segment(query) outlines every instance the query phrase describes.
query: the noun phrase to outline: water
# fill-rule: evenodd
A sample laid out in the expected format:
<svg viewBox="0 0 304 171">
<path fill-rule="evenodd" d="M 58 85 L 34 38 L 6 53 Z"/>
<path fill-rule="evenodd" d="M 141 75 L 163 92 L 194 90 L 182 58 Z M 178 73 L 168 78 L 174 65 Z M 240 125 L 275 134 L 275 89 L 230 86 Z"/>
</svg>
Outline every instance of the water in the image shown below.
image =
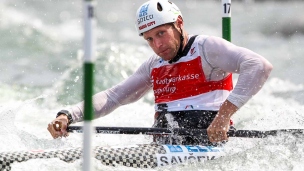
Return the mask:
<svg viewBox="0 0 304 171">
<path fill-rule="evenodd" d="M 37 149 L 62 149 L 82 146 L 82 134 L 71 134 L 67 139 L 53 140 L 46 130 L 47 125 L 59 110 L 82 100 L 82 35 L 82 1 L 69 0 L 65 1 L 3 0 L 0 4 L 0 97 L 0 121 L 1 125 L 0 134 L 0 151 L 15 151 Z M 269 79 L 261 91 L 247 104 L 233 116 L 235 124 L 237 129 L 249 129 L 264 130 L 273 129 L 304 128 L 304 80 L 303 74 L 304 52 L 302 47 L 304 42 L 304 19 L 303 14 L 304 2 L 300 1 L 281 2 L 275 1 L 257 3 L 253 1 L 239 1 L 233 2 L 232 15 L 232 42 L 240 46 L 246 47 L 264 56 L 274 65 L 274 69 Z M 138 37 L 135 31 L 133 18 L 136 10 L 143 1 L 138 0 L 128 1 L 124 0 L 116 1 L 105 0 L 98 2 L 96 14 L 98 24 L 96 33 L 97 39 L 97 50 L 94 91 L 98 92 L 118 83 L 132 73 L 149 56 L 153 53 L 142 39 Z M 303 169 L 304 145 L 302 138 L 285 135 L 263 139 L 231 138 L 226 147 L 228 157 L 200 165 L 191 165 L 160 168 L 164 170 L 286 170 L 298 171 Z M 186 28 L 189 33 L 221 36 L 221 6 L 220 1 L 202 1 L 178 0 L 174 2 L 182 9 Z M 151 92 L 138 102 L 119 108 L 110 115 L 94 121 L 94 125 L 103 126 L 125 126 L 148 127 L 152 125 L 153 117 L 153 98 Z M 45 159 L 13 164 L 13 170 L 56 170 L 64 168 L 71 170 L 81 170 L 81 161 L 66 163 L 57 159 Z M 125 145 L 147 143 L 151 142 L 151 137 L 139 135 L 93 135 L 93 145 L 106 146 Z M 112 168 L 101 165 L 98 161 L 94 159 L 94 169 L 99 170 L 137 170 L 132 168 L 120 167 Z"/>
</svg>

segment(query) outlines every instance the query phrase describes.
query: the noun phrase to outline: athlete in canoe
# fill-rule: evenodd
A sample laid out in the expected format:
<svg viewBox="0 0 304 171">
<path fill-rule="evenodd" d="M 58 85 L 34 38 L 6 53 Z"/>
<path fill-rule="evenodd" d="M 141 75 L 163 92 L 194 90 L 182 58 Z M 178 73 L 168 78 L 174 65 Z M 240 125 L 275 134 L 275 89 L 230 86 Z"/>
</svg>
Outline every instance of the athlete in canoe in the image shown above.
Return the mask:
<svg viewBox="0 0 304 171">
<path fill-rule="evenodd" d="M 135 73 L 121 83 L 94 95 L 93 100 L 95 115 L 95 119 L 107 115 L 120 106 L 135 102 L 153 88 L 155 100 L 155 122 L 153 126 L 164 128 L 170 127 L 191 128 L 207 129 L 208 136 L 211 143 L 220 142 L 228 140 L 227 133 L 230 126 L 230 117 L 247 102 L 254 95 L 260 90 L 267 79 L 272 69 L 270 62 L 260 55 L 250 50 L 235 45 L 219 37 L 203 35 L 196 35 L 188 34 L 185 29 L 182 14 L 178 7 L 173 3 L 166 0 L 150 0 L 139 7 L 136 13 L 136 28 L 138 33 L 149 45 L 155 53 L 146 60 L 138 69 Z M 83 102 L 80 102 L 69 109 L 61 110 L 53 121 L 48 126 L 48 130 L 54 138 L 62 137 L 67 135 L 66 129 L 68 125 L 78 122 L 83 121 Z M 207 142 L 200 137 L 185 137 L 179 142 L 173 141 L 173 143 L 190 144 L 204 144 Z M 160 143 L 169 143 L 168 137 L 156 137 L 156 141 Z M 232 73 L 239 74 L 237 82 L 233 89 Z M 53 125 L 56 121 L 61 122 L 62 126 L 60 131 L 55 130 Z"/>
</svg>

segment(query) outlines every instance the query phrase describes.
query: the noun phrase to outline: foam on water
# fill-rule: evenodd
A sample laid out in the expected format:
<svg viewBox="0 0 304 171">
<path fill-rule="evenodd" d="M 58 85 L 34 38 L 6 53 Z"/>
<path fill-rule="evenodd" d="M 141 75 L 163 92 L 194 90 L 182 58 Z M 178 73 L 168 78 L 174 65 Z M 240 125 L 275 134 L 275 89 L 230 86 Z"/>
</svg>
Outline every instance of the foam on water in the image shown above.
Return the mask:
<svg viewBox="0 0 304 171">
<path fill-rule="evenodd" d="M 279 136 L 262 139 L 230 138 L 230 142 L 226 146 L 227 157 L 214 161 L 206 162 L 203 166 L 200 164 L 181 166 L 169 166 L 161 169 L 168 170 L 198 170 L 204 166 L 204 170 L 275 170 L 279 169 L 286 170 L 297 170 L 303 166 L 302 161 L 304 157 L 303 153 L 304 146 L 303 137 L 295 137 L 288 134 L 283 134 Z M 0 133 L 1 139 L 1 151 L 14 151 L 38 149 L 62 149 L 82 146 L 82 134 L 72 134 L 67 138 L 57 140 L 53 140 L 46 130 L 46 124 L 51 121 L 55 114 L 60 109 L 53 109 L 41 108 L 41 100 L 46 97 L 42 96 L 24 101 L 15 101 L 1 105 L 1 118 L 2 128 Z M 249 129 L 262 130 L 292 128 L 303 128 L 303 105 L 291 98 L 277 97 L 272 93 L 277 92 L 282 92 L 303 91 L 303 86 L 274 78 L 269 81 L 261 92 L 256 96 L 234 116 L 235 125 L 237 129 Z M 119 108 L 110 115 L 94 121 L 94 125 L 111 126 L 123 126 L 148 127 L 152 125 L 153 115 L 153 106 L 143 101 Z M 93 146 L 101 146 L 130 145 L 151 142 L 151 137 L 140 135 L 108 135 L 101 134 L 93 136 Z M 54 170 L 60 167 L 81 170 L 81 161 L 77 161 L 73 163 L 66 163 L 53 158 L 47 160 L 38 160 L 21 163 L 13 164 L 13 168 L 17 170 L 33 170 L 37 169 Z M 111 170 L 137 170 L 124 167 L 113 168 L 104 166 L 94 159 L 94 166 L 96 170 L 102 169 Z M 283 88 L 271 91 L 280 84 L 286 85 Z"/>
</svg>

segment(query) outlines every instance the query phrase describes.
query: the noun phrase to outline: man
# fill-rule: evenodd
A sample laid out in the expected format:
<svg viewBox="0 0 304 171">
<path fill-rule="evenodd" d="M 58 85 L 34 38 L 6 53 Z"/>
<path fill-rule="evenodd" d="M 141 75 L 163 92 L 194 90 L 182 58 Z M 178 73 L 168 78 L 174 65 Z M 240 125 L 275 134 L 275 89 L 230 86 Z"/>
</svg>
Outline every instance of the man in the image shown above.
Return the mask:
<svg viewBox="0 0 304 171">
<path fill-rule="evenodd" d="M 259 91 L 268 77 L 272 69 L 272 65 L 263 57 L 247 49 L 235 45 L 221 38 L 211 36 L 201 35 L 196 36 L 187 34 L 185 30 L 182 15 L 178 7 L 174 4 L 166 0 L 150 0 L 142 5 L 137 11 L 136 16 L 136 27 L 138 34 L 144 38 L 155 53 L 141 65 L 137 71 L 127 79 L 115 86 L 102 92 L 96 94 L 93 98 L 94 109 L 96 118 L 107 115 L 119 106 L 134 102 L 140 98 L 153 88 L 155 99 L 155 110 L 156 110 L 154 127 L 172 127 L 195 128 L 207 129 L 209 140 L 213 143 L 227 140 L 227 132 L 230 126 L 230 117 L 253 96 Z M 56 118 L 48 126 L 48 130 L 54 138 L 65 136 L 67 135 L 66 129 L 69 124 L 82 121 L 83 115 L 83 101 L 67 110 L 59 111 Z M 183 137 L 180 143 L 177 138 L 172 143 L 193 144 L 201 144 L 208 143 L 200 137 Z M 233 90 L 232 73 L 239 73 L 237 84 Z M 172 142 L 166 137 L 155 137 L 156 141 L 162 143 Z M 53 125 L 56 122 L 61 122 L 62 126 L 61 130 L 56 130 Z"/>
</svg>

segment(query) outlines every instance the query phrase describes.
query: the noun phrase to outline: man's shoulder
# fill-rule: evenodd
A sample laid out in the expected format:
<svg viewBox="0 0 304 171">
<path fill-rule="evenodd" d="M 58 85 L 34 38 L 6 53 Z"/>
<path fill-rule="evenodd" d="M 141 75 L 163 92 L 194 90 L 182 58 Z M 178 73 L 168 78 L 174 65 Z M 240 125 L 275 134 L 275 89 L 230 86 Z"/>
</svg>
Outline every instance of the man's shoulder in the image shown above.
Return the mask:
<svg viewBox="0 0 304 171">
<path fill-rule="evenodd" d="M 157 62 L 162 59 L 161 57 L 154 53 L 154 54 L 151 55 L 148 59 L 148 61 L 153 62 Z"/>
<path fill-rule="evenodd" d="M 207 44 L 212 45 L 216 45 L 216 44 L 220 45 L 221 43 L 221 45 L 229 43 L 227 44 L 232 44 L 221 37 L 210 35 L 198 35 L 196 39 L 196 42 L 197 40 L 198 44 L 203 45 Z"/>
<path fill-rule="evenodd" d="M 196 39 L 200 41 L 212 40 L 217 39 L 222 39 L 222 38 L 217 36 L 209 35 L 200 34 L 199 36 L 198 34 Z"/>
<path fill-rule="evenodd" d="M 202 44 L 208 39 L 209 39 L 210 36 L 209 35 L 205 35 L 199 34 L 201 35 L 197 35 L 196 34 L 195 43 L 196 41 L 198 44 Z M 194 36 L 195 36 L 195 35 L 191 35 L 191 37 Z"/>
<path fill-rule="evenodd" d="M 163 59 L 156 54 L 155 53 L 151 55 L 145 62 L 147 65 L 152 66 L 156 65 L 156 64 L 164 62 L 163 61 Z"/>
</svg>

